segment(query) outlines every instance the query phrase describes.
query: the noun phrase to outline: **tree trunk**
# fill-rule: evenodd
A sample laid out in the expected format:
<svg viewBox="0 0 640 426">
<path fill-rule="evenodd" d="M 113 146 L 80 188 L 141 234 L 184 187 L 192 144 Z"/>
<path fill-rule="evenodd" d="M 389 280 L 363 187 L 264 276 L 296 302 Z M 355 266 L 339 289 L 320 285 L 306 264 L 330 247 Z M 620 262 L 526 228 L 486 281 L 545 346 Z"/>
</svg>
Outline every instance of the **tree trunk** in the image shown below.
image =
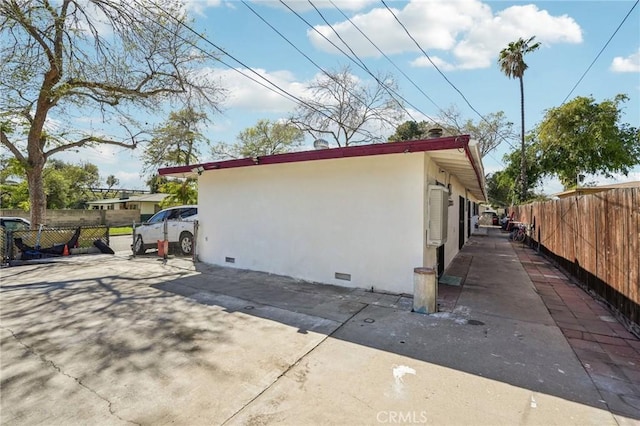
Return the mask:
<svg viewBox="0 0 640 426">
<path fill-rule="evenodd" d="M 40 224 L 44 224 L 46 219 L 46 197 L 43 179 L 43 171 L 45 163 L 44 155 L 34 161 L 30 161 L 31 165 L 26 171 L 29 188 L 30 212 L 30 218 L 33 230 Z"/>
<path fill-rule="evenodd" d="M 519 78 L 521 97 L 521 174 L 520 178 L 521 182 L 520 202 L 524 202 L 526 198 L 527 192 L 526 162 L 525 135 L 525 118 L 524 99 L 524 95 L 523 78 L 521 75 Z"/>
</svg>

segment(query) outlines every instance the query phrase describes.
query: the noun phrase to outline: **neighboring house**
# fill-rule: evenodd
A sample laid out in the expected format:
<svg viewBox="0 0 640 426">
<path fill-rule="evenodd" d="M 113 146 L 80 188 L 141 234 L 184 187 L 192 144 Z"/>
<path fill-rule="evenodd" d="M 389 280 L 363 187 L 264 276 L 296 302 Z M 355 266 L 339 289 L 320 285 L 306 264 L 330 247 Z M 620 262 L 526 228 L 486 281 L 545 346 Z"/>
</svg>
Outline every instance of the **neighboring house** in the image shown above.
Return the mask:
<svg viewBox="0 0 640 426">
<path fill-rule="evenodd" d="M 199 232 L 197 236 L 197 253 L 200 260 L 207 263 L 286 275 L 310 281 L 399 293 L 413 293 L 414 268 L 425 266 L 444 270 L 471 234 L 471 216 L 478 213 L 478 204 L 485 201 L 484 172 L 477 144 L 466 135 L 431 139 L 317 150 L 161 169 L 159 174 L 177 177 L 198 176 L 199 196 Z"/>
<path fill-rule="evenodd" d="M 128 196 L 124 195 L 119 198 L 89 201 L 88 203 L 88 209 L 99 210 L 119 210 L 123 209 L 130 210 L 140 210 L 141 220 L 146 220 L 161 209 L 160 204 L 169 194 L 153 193 L 155 194 L 147 194 L 132 196 Z"/>
<path fill-rule="evenodd" d="M 640 187 L 640 181 L 635 181 L 631 182 L 628 182 L 616 184 L 612 184 L 600 186 L 590 187 L 580 187 L 551 195 L 553 196 L 551 197 L 566 198 L 573 196 L 578 196 L 583 195 L 592 194 L 612 189 L 623 188 L 629 188 Z"/>
</svg>

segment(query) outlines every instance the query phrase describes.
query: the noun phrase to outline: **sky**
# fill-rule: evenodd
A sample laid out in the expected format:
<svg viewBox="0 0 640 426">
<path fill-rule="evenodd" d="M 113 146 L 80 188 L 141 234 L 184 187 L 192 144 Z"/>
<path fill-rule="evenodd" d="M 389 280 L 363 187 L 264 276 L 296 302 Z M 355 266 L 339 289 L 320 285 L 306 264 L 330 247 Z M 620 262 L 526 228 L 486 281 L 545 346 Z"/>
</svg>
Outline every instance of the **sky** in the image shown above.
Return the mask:
<svg viewBox="0 0 640 426">
<path fill-rule="evenodd" d="M 518 81 L 507 77 L 498 69 L 498 53 L 513 40 L 535 36 L 541 48 L 525 57 L 528 67 L 524 77 L 527 132 L 540 122 L 546 111 L 578 96 L 592 96 L 598 103 L 622 93 L 630 98 L 624 105 L 623 122 L 640 128 L 640 5 L 635 1 L 445 1 L 315 0 L 259 1 L 191 0 L 185 6 L 193 22 L 192 27 L 207 38 L 201 45 L 228 65 L 213 61 L 206 69 L 229 93 L 219 112 L 207 111 L 211 122 L 203 132 L 211 143 L 224 142 L 233 143 L 240 132 L 261 119 L 279 120 L 288 116 L 296 107 L 294 102 L 255 83 L 245 76 L 250 68 L 276 85 L 298 96 L 304 96 L 306 85 L 321 74 L 321 69 L 335 71 L 347 65 L 366 84 L 373 78 L 325 39 L 342 46 L 343 41 L 373 73 L 392 73 L 397 80 L 400 94 L 409 102 L 407 120 L 440 116 L 442 110 L 454 107 L 465 117 L 478 121 L 481 115 L 502 111 L 520 129 L 520 98 Z M 121 188 L 145 189 L 139 150 L 131 152 L 118 147 L 102 146 L 66 156 L 66 160 L 81 159 L 98 165 L 102 177 L 112 174 L 119 178 Z M 483 159 L 485 173 L 503 169 L 502 156 L 519 145 L 517 140 L 502 144 Z M 636 167 L 629 176 L 617 176 L 614 180 L 592 175 L 586 179 L 600 184 L 640 180 L 640 167 Z M 556 179 L 549 179 L 536 189 L 549 195 L 561 191 L 562 187 Z M 160 124 L 165 117 L 160 114 L 148 119 Z M 208 149 L 203 149 L 202 161 L 210 161 Z M 308 138 L 304 149 L 311 149 L 312 139 Z M 386 138 L 394 129 L 387 129 L 382 137 Z"/>
</svg>

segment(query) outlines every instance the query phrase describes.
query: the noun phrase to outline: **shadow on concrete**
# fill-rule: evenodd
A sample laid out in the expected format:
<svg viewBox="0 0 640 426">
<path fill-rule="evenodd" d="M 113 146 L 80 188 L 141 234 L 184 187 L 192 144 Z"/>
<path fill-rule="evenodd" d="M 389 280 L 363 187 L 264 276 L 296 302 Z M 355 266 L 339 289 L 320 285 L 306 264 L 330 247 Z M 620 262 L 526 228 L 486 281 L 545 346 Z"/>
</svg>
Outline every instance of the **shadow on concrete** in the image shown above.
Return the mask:
<svg viewBox="0 0 640 426">
<path fill-rule="evenodd" d="M 199 303 L 219 306 L 230 312 L 241 312 L 295 327 L 302 333 L 314 329 L 311 325 L 328 320 L 339 324 L 329 337 L 405 356 L 572 401 L 606 410 L 606 405 L 537 294 L 506 237 L 496 229 L 483 236 L 471 239 L 446 273 L 462 275 L 463 287 L 457 293 L 453 303 L 442 301 L 449 311 L 427 316 L 411 313 L 411 298 L 306 282 L 287 277 L 202 264 L 195 266 L 200 274 L 158 284 L 154 288 L 193 299 Z"/>
<path fill-rule="evenodd" d="M 21 360 L 36 357 L 53 367 L 34 374 L 20 368 L 3 375 L 2 390 L 11 390 L 11 400 L 27 399 L 33 390 L 54 379 L 64 365 L 73 360 L 74 370 L 64 372 L 80 384 L 90 383 L 97 394 L 108 385 L 105 380 L 127 373 L 145 372 L 160 388 L 169 371 L 177 371 L 193 361 L 208 371 L 218 371 L 222 366 L 209 353 L 224 347 L 228 356 L 238 356 L 229 326 L 221 312 L 234 315 L 237 328 L 264 327 L 264 336 L 268 336 L 268 326 L 251 318 L 265 319 L 297 329 L 300 334 L 314 333 L 434 364 L 602 409 L 607 409 L 596 389 L 542 303 L 505 236 L 491 232 L 486 236 L 472 238 L 459 255 L 465 266 L 454 263 L 448 273 L 461 275 L 463 287 L 446 312 L 428 316 L 411 313 L 411 298 L 306 282 L 287 277 L 202 264 L 194 266 L 184 259 L 174 259 L 158 271 L 158 258 L 146 257 L 126 260 L 126 269 L 110 273 L 107 262 L 104 269 L 66 268 L 64 264 L 35 265 L 9 271 L 0 287 L 3 309 L 1 313 L 3 337 L 10 333 L 15 339 L 2 339 L 3 352 L 21 345 Z M 284 347 L 276 356 L 279 365 L 293 365 Z M 82 386 L 71 392 L 83 392 Z M 104 258 L 98 256 L 92 265 Z M 276 341 L 263 344 L 279 345 Z M 157 265 L 146 269 L 145 264 Z"/>
<path fill-rule="evenodd" d="M 221 321 L 201 311 L 192 313 L 193 317 L 185 318 L 185 306 L 181 302 L 182 297 L 140 285 L 142 271 L 131 271 L 130 276 L 101 274 L 89 276 L 80 272 L 81 278 L 69 278 L 69 271 L 65 264 L 48 264 L 4 270 L 0 293 L 3 307 L 1 315 L 3 366 L 14 365 L 13 369 L 5 369 L 0 386 L 3 390 L 2 403 L 5 410 L 11 401 L 26 400 L 38 389 L 54 381 L 62 371 L 61 366 L 73 362 L 73 370 L 62 373 L 75 380 L 83 386 L 66 389 L 64 398 L 71 398 L 73 394 L 86 392 L 87 387 L 83 385 L 96 375 L 115 376 L 124 372 L 145 371 L 152 376 L 163 377 L 169 369 L 184 361 L 175 357 L 176 352 L 191 354 L 201 351 L 200 340 L 224 342 L 226 338 L 225 327 Z M 170 274 L 144 275 L 144 279 L 159 282 L 169 279 L 178 282 L 187 272 L 174 271 Z M 32 370 L 15 366 L 17 361 L 28 361 L 34 357 L 54 368 Z M 16 277 L 30 275 L 31 282 L 12 284 Z M 207 323 L 206 328 L 193 328 L 190 323 Z M 209 362 L 204 368 L 217 369 L 215 362 Z M 10 359 L 10 352 L 22 354 L 16 359 Z M 173 310 L 167 301 L 176 302 Z"/>
</svg>

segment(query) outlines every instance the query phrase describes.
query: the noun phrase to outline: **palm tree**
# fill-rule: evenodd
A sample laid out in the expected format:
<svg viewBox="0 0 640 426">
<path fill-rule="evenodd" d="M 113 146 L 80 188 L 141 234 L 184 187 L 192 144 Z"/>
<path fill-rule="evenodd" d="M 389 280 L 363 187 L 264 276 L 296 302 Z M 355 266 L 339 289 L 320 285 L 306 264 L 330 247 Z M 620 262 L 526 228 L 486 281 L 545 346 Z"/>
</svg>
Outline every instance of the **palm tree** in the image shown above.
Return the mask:
<svg viewBox="0 0 640 426">
<path fill-rule="evenodd" d="M 535 36 L 525 40 L 520 37 L 517 41 L 509 43 L 508 47 L 500 51 L 498 63 L 502 72 L 509 78 L 519 78 L 521 101 L 521 177 L 520 175 L 521 184 L 520 201 L 525 201 L 527 192 L 525 142 L 525 124 L 524 101 L 524 96 L 523 75 L 528 66 L 524 61 L 524 57 L 526 54 L 537 50 L 540 46 L 539 42 L 534 43 Z"/>
</svg>

